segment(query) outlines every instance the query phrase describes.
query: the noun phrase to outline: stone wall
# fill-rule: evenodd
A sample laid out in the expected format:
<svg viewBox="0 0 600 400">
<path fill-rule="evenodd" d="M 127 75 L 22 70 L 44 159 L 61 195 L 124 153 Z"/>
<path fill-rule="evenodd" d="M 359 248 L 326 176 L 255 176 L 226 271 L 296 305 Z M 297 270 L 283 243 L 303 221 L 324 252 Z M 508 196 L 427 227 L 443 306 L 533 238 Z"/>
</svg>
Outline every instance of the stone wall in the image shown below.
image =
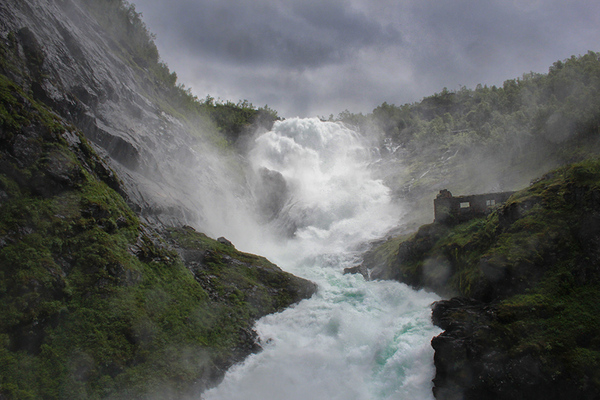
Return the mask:
<svg viewBox="0 0 600 400">
<path fill-rule="evenodd" d="M 459 196 L 453 196 L 448 190 L 444 189 L 439 193 L 434 201 L 434 212 L 435 222 L 440 223 L 451 223 L 462 222 L 488 214 L 494 207 L 507 201 L 514 192 L 506 192 Z"/>
</svg>

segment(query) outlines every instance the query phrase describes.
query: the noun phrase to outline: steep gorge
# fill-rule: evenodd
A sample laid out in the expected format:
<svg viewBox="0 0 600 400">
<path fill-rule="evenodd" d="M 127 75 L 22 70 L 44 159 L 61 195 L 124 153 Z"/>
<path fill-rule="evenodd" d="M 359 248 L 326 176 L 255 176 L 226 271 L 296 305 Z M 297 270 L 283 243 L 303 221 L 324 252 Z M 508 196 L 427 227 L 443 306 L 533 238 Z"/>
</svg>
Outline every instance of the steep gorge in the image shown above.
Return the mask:
<svg viewBox="0 0 600 400">
<path fill-rule="evenodd" d="M 254 131 L 269 130 L 276 118 L 270 111 L 194 99 L 160 60 L 156 48 L 136 12 L 124 2 L 104 0 L 6 0 L 0 6 L 1 139 L 0 170 L 0 259 L 2 267 L 1 305 L 7 311 L 0 322 L 1 395 L 10 398 L 178 398 L 193 396 L 220 381 L 228 367 L 259 349 L 253 325 L 257 318 L 283 309 L 315 293 L 316 285 L 283 272 L 264 258 L 240 252 L 225 238 L 214 240 L 195 230 L 232 239 L 237 227 L 255 223 L 248 216 L 258 209 L 263 222 L 281 214 L 293 215 L 276 228 L 290 236 L 300 228 L 317 239 L 306 246 L 335 247 L 339 242 L 324 240 L 335 213 L 348 214 L 367 205 L 381 209 L 391 227 L 397 222 L 385 186 L 357 167 L 361 196 L 350 190 L 338 199 L 326 191 L 333 183 L 347 188 L 349 179 L 322 180 L 321 191 L 329 196 L 326 208 L 308 201 L 305 209 L 289 201 L 285 167 L 273 161 L 251 176 L 250 160 L 236 152 Z M 366 254 L 363 269 L 370 269 L 371 278 L 393 279 L 462 298 L 436 304 L 433 321 L 447 331 L 435 339 L 437 374 L 434 387 L 437 399 L 558 397 L 595 398 L 598 391 L 597 284 L 598 164 L 589 162 L 548 175 L 487 218 L 456 226 L 426 225 L 410 238 L 393 238 Z M 397 196 L 418 202 L 459 176 L 464 187 L 473 188 L 488 176 L 471 179 L 474 166 L 461 164 L 471 155 L 469 134 L 450 137 L 454 144 L 443 142 L 447 114 L 430 116 L 438 126 L 421 139 L 413 126 L 402 127 L 408 107 L 395 109 L 404 118 L 386 134 L 398 150 L 392 163 L 380 163 Z M 420 303 L 435 296 L 421 293 L 418 301 L 392 282 L 383 282 L 377 289 L 327 271 L 325 279 L 350 290 L 324 294 L 330 301 L 382 311 L 366 321 L 398 340 L 395 322 L 410 334 L 416 325 L 428 334 L 434 329 L 421 321 L 404 321 L 395 303 Z M 405 361 L 394 360 L 400 347 L 418 347 L 417 342 L 402 342 L 395 348 L 384 342 L 374 328 L 345 332 L 356 321 L 329 314 L 321 335 L 356 340 L 352 362 L 365 365 L 374 359 L 382 399 L 399 389 L 387 381 L 413 378 L 399 373 Z M 544 139 L 545 151 L 519 165 L 532 154 L 521 151 L 515 163 L 496 161 L 495 175 L 529 181 L 532 171 L 521 172 L 532 163 L 539 169 L 588 156 L 597 150 L 597 120 L 581 124 L 587 136 L 557 143 Z M 332 123 L 326 126 L 310 121 L 290 121 L 261 139 L 267 154 L 271 141 L 296 139 L 287 130 L 303 123 L 320 135 L 322 129 L 352 144 L 359 135 Z M 466 89 L 457 96 L 446 92 L 414 106 L 417 114 L 440 113 L 433 103 L 471 96 Z M 347 392 L 320 392 L 319 396 L 370 396 L 347 384 Z M 355 252 L 346 260 L 317 253 L 321 263 L 353 263 Z M 540 112 L 539 133 L 544 138 L 548 116 Z M 367 339 L 383 347 L 360 353 Z M 361 233 L 376 220 L 366 212 Z M 492 142 L 477 160 L 497 151 Z M 415 163 L 408 178 L 400 163 Z M 340 312 L 332 306 L 309 312 Z M 227 107 L 232 114 L 210 114 Z M 357 238 L 340 235 L 341 241 L 354 242 Z M 344 357 L 330 364 L 348 366 Z M 348 226 L 341 223 L 335 228 L 343 234 Z"/>
</svg>

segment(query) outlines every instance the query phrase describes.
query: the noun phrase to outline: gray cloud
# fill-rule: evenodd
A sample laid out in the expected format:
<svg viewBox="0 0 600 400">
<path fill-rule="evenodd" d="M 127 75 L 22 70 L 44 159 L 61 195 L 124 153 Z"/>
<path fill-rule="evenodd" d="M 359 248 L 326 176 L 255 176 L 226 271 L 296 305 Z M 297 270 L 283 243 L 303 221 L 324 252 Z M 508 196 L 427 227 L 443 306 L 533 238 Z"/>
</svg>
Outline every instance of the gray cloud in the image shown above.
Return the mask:
<svg viewBox="0 0 600 400">
<path fill-rule="evenodd" d="M 173 3 L 162 0 L 139 0 L 135 2 L 149 18 L 151 27 L 156 25 L 164 39 L 178 42 L 190 52 L 219 59 L 224 62 L 249 64 L 254 67 L 265 65 L 276 65 L 287 68 L 298 69 L 317 67 L 332 62 L 342 62 L 359 48 L 396 42 L 400 40 L 400 34 L 391 25 L 383 26 L 350 7 L 346 0 L 313 1 L 283 1 L 257 0 L 250 2 L 237 2 L 213 0 L 183 0 Z M 157 18 L 164 19 L 160 22 L 154 22 Z"/>
<path fill-rule="evenodd" d="M 336 114 L 345 109 L 355 112 L 369 112 L 384 101 L 399 104 L 416 101 L 445 87 L 456 89 L 461 85 L 472 87 L 479 83 L 501 85 L 503 81 L 530 71 L 545 72 L 554 61 L 600 48 L 600 6 L 597 1 L 579 0 L 567 2 L 556 0 L 444 0 L 433 2 L 418 0 L 255 0 L 251 2 L 219 0 L 133 0 L 151 31 L 155 33 L 162 57 L 186 84 L 201 98 L 207 94 L 229 100 L 247 99 L 257 105 L 267 104 L 286 117 Z"/>
</svg>

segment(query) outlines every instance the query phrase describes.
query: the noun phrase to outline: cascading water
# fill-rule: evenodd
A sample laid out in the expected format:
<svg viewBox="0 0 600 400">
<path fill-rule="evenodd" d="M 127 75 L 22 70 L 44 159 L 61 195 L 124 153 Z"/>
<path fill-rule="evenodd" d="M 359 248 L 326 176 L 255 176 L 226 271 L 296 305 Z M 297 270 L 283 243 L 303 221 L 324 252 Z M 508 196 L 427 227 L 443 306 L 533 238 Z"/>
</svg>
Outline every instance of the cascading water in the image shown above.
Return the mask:
<svg viewBox="0 0 600 400">
<path fill-rule="evenodd" d="M 386 399 L 432 399 L 431 382 L 434 372 L 430 339 L 440 331 L 431 324 L 429 306 L 437 297 L 424 291 L 417 292 L 398 282 L 365 281 L 360 275 L 343 275 L 343 268 L 355 265 L 364 243 L 382 236 L 397 224 L 403 209 L 391 201 L 389 189 L 372 175 L 369 166 L 373 161 L 369 143 L 362 137 L 340 124 L 311 119 L 293 119 L 276 123 L 273 130 L 258 137 L 249 156 L 256 173 L 255 196 L 262 208 L 262 217 L 269 220 L 273 233 L 260 235 L 260 240 L 247 240 L 244 249 L 267 256 L 285 270 L 316 282 L 320 288 L 312 298 L 282 312 L 262 318 L 256 325 L 264 350 L 231 369 L 219 386 L 203 394 L 203 398 L 210 400 L 259 399 L 263 400 L 324 399 L 363 400 Z"/>
</svg>

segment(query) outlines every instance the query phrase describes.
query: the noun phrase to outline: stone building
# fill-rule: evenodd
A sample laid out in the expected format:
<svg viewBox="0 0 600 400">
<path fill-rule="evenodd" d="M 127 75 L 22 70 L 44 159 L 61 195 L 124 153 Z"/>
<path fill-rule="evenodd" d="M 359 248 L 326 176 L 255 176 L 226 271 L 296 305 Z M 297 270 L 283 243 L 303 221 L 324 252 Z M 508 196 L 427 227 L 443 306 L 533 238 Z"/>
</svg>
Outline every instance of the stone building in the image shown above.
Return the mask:
<svg viewBox="0 0 600 400">
<path fill-rule="evenodd" d="M 442 189 L 434 200 L 434 210 L 435 222 L 440 223 L 451 223 L 462 222 L 489 214 L 494 207 L 507 201 L 510 196 L 516 192 L 506 192 L 459 196 L 453 196 L 449 190 Z"/>
</svg>

